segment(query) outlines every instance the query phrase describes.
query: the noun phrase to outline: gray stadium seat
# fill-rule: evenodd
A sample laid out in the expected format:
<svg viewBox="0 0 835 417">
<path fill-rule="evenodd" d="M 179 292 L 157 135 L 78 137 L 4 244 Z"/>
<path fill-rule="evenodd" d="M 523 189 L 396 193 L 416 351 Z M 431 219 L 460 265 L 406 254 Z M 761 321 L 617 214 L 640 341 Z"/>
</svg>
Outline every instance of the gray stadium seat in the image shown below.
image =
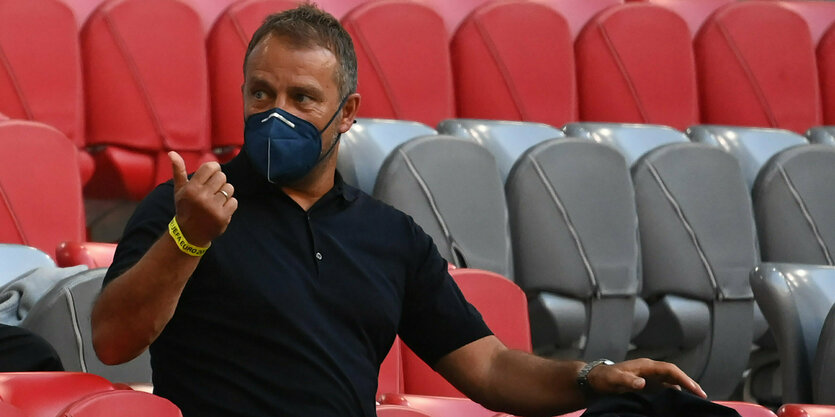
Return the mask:
<svg viewBox="0 0 835 417">
<path fill-rule="evenodd" d="M 630 166 L 643 155 L 649 151 L 665 144 L 689 141 L 681 132 L 670 127 L 658 125 L 636 124 L 583 122 L 566 124 L 563 129 L 567 136 L 593 140 L 599 143 L 607 144 L 616 148 L 623 154 Z"/>
<path fill-rule="evenodd" d="M 788 403 L 809 403 L 813 402 L 812 381 L 812 368 L 824 322 L 835 300 L 835 268 L 829 267 L 797 264 L 763 263 L 751 272 L 750 282 L 755 295 L 763 310 L 775 335 L 781 363 L 782 401 Z M 828 357 L 828 362 L 832 363 L 832 358 Z"/>
<path fill-rule="evenodd" d="M 549 140 L 533 146 L 518 159 L 507 180 L 506 189 L 514 254 L 514 269 L 517 281 L 528 294 L 533 343 L 537 352 L 568 358 L 596 359 L 602 357 L 620 360 L 625 358 L 635 326 L 639 331 L 646 322 L 647 314 L 635 325 L 633 317 L 640 286 L 638 274 L 639 252 L 637 231 L 638 223 L 629 171 L 623 156 L 613 148 L 585 140 L 567 139 Z"/>
<path fill-rule="evenodd" d="M 825 265 L 835 265 L 835 189 L 835 147 L 824 145 L 805 145 L 784 150 L 772 158 L 761 171 L 753 188 L 753 199 L 763 260 L 771 262 L 786 262 Z"/>
<path fill-rule="evenodd" d="M 359 118 L 354 126 L 342 136 L 338 156 L 337 167 L 345 182 L 354 186 L 369 194 L 373 192 L 378 172 L 384 160 L 393 149 L 402 143 L 415 137 L 436 134 L 435 130 L 428 126 L 417 122 L 382 119 L 365 119 Z"/>
<path fill-rule="evenodd" d="M 790 131 L 781 129 L 740 127 L 709 125 L 701 125 L 688 128 L 687 133 L 693 141 L 719 147 L 730 153 L 739 159 L 747 185 L 751 188 L 762 166 L 774 155 L 784 149 L 794 146 L 808 143 L 804 137 Z"/>
<path fill-rule="evenodd" d="M 97 268 L 71 276 L 61 281 L 38 301 L 21 324 L 21 326 L 43 337 L 56 349 L 66 370 L 93 373 L 104 377 L 112 382 L 135 383 L 151 383 L 150 355 L 147 351 L 135 359 L 127 363 L 115 366 L 108 366 L 99 361 L 93 349 L 90 318 L 94 301 L 100 291 L 106 268 Z"/>
<path fill-rule="evenodd" d="M 24 245 L 12 244 L 0 244 L 0 277 L 0 286 L 4 285 L 14 279 L 33 269 L 40 267 L 56 267 L 55 263 L 50 256 L 38 249 Z"/>
<path fill-rule="evenodd" d="M 519 156 L 532 146 L 548 139 L 561 138 L 566 135 L 560 130 L 547 124 L 530 122 L 505 121 L 470 119 L 449 119 L 441 122 L 438 126 L 439 133 L 471 139 L 485 147 L 494 155 L 503 181 L 507 179 L 508 174 Z"/>
<path fill-rule="evenodd" d="M 818 127 L 814 127 L 810 129 L 806 132 L 806 136 L 811 143 L 824 144 L 835 146 L 835 126 L 820 126 Z"/>
<path fill-rule="evenodd" d="M 456 266 L 483 269 L 491 271 L 512 279 L 512 266 L 507 211 L 502 183 L 494 158 L 487 149 L 472 141 L 450 136 L 439 135 L 415 138 L 399 146 L 392 151 L 381 167 L 374 190 L 374 196 L 409 214 L 434 240 L 442 256 Z"/>
<path fill-rule="evenodd" d="M 652 150 L 633 165 L 632 174 L 636 197 L 642 255 L 643 298 L 650 304 L 650 317 L 645 330 L 632 341 L 639 347 L 639 354 L 648 354 L 674 362 L 699 382 L 712 399 L 727 399 L 741 380 L 747 364 L 754 334 L 754 301 L 747 275 L 758 261 L 754 223 L 750 199 L 737 159 L 722 150 L 701 144 L 675 143 Z"/>
<path fill-rule="evenodd" d="M 820 333 L 811 373 L 812 379 L 813 401 L 818 404 L 835 404 L 835 361 L 831 360 L 835 357 L 835 308 L 831 308 L 824 321 L 822 329 Z M 835 272 L 832 268 L 826 268 L 828 273 Z M 829 281 L 835 280 L 835 276 L 830 276 Z"/>
</svg>

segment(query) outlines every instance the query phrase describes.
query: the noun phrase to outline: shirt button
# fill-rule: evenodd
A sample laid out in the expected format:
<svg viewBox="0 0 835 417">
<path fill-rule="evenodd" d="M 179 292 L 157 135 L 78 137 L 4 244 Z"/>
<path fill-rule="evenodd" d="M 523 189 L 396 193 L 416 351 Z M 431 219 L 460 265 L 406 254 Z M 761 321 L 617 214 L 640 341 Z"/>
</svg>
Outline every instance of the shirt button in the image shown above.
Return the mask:
<svg viewBox="0 0 835 417">
<path fill-rule="evenodd" d="M 316 252 L 315 254 L 315 258 L 320 261 L 323 259 L 323 255 L 319 252 Z"/>
</svg>

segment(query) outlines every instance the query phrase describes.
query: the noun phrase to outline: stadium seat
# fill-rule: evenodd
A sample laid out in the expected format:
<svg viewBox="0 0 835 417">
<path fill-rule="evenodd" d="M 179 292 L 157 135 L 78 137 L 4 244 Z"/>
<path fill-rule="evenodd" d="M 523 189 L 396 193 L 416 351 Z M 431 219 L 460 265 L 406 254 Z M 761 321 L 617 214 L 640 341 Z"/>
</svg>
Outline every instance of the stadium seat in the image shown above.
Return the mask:
<svg viewBox="0 0 835 417">
<path fill-rule="evenodd" d="M 214 159 L 210 147 L 207 68 L 202 24 L 197 13 L 184 3 L 165 0 L 108 0 L 91 15 L 81 34 L 87 105 L 87 119 L 88 145 L 95 147 L 96 172 L 84 190 L 88 197 L 142 199 L 155 185 L 171 178 L 171 166 L 166 152 L 174 149 L 184 157 L 188 170 L 196 170 L 200 164 Z"/>
<path fill-rule="evenodd" d="M 817 59 L 823 108 L 823 123 L 830 125 L 835 125 L 835 24 L 833 24 L 819 42 L 817 48 Z"/>
<path fill-rule="evenodd" d="M 465 398 L 461 398 L 404 394 L 399 395 L 384 395 L 379 398 L 380 403 L 384 405 L 392 404 L 390 405 L 404 406 L 423 411 L 434 417 L 512 417 L 509 415 L 489 410 L 471 400 Z"/>
<path fill-rule="evenodd" d="M 757 300 L 770 324 L 775 336 L 779 353 L 782 378 L 782 401 L 786 403 L 813 403 L 812 378 L 812 371 L 820 335 L 826 318 L 835 302 L 835 267 L 796 264 L 763 263 L 751 271 L 750 282 Z"/>
<path fill-rule="evenodd" d="M 716 401 L 716 403 L 734 409 L 739 413 L 741 417 L 776 417 L 772 411 L 765 407 L 758 404 L 738 401 Z"/>
<path fill-rule="evenodd" d="M 687 23 L 693 38 L 697 33 L 703 24 L 711 14 L 720 8 L 728 4 L 735 2 L 737 0 L 644 0 L 650 3 L 668 8 L 683 18 Z"/>
<path fill-rule="evenodd" d="M 213 26 L 217 18 L 229 7 L 239 2 L 241 0 L 182 0 L 196 11 L 200 17 L 204 28 L 205 33 L 208 33 Z"/>
<path fill-rule="evenodd" d="M 835 126 L 823 126 L 819 127 L 814 127 L 806 132 L 806 136 L 811 143 L 826 144 L 835 146 Z"/>
<path fill-rule="evenodd" d="M 580 139 L 547 140 L 531 148 L 518 159 L 507 180 L 506 189 L 517 280 L 528 295 L 532 334 L 534 346 L 544 354 L 591 360 L 603 357 L 621 361 L 625 358 L 632 335 L 646 323 L 646 316 L 635 326 L 635 308 L 640 286 L 638 274 L 639 251 L 636 231 L 638 222 L 628 167 L 624 157 L 611 147 Z"/>
<path fill-rule="evenodd" d="M 56 262 L 59 267 L 68 267 L 78 265 L 85 265 L 92 269 L 94 268 L 109 267 L 112 262 L 116 246 L 115 243 L 85 242 L 70 241 L 59 244 L 56 253 Z"/>
<path fill-rule="evenodd" d="M 536 0 L 553 8 L 563 16 L 569 25 L 571 33 L 573 39 L 576 39 L 583 28 L 595 15 L 611 7 L 615 7 L 624 3 L 624 0 Z"/>
<path fill-rule="evenodd" d="M 129 390 L 117 390 L 91 394 L 73 403 L 63 410 L 57 417 L 97 417 L 117 415 L 121 417 L 144 417 L 148 416 L 161 417 L 183 417 L 180 411 L 170 400 L 144 392 Z"/>
<path fill-rule="evenodd" d="M 436 417 L 432 415 L 416 409 L 404 406 L 392 405 L 378 405 L 376 408 L 376 413 L 378 417 Z"/>
<path fill-rule="evenodd" d="M 393 343 L 392 348 L 382 362 L 378 375 L 378 381 L 377 396 L 384 394 L 397 394 L 403 392 L 403 385 L 402 346 L 401 340 L 397 337 Z"/>
<path fill-rule="evenodd" d="M 72 9 L 79 28 L 83 27 L 88 17 L 104 0 L 60 0 Z"/>
<path fill-rule="evenodd" d="M 456 266 L 483 269 L 494 272 L 509 278 L 513 276 L 507 213 L 503 188 L 495 160 L 487 149 L 469 140 L 440 135 L 418 137 L 400 145 L 392 151 L 381 167 L 373 194 L 377 198 L 409 214 L 433 239 L 441 255 Z"/>
<path fill-rule="evenodd" d="M 487 271 L 465 268 L 459 268 L 449 271 L 465 297 L 481 314 L 485 322 L 498 338 L 509 348 L 531 352 L 531 339 L 526 295 L 516 284 L 504 277 Z M 463 397 L 463 395 L 432 369 L 407 347 L 403 345 L 403 363 L 404 393 L 453 397 Z"/>
<path fill-rule="evenodd" d="M 81 69 L 81 57 L 76 22 L 71 10 L 58 0 L 2 0 L 0 4 L 0 55 L 4 65 L 0 66 L 0 112 L 13 119 L 30 120 L 46 123 L 58 129 L 74 143 L 79 155 L 77 165 L 83 182 L 89 180 L 94 170 L 94 160 L 85 149 L 84 114 Z"/>
<path fill-rule="evenodd" d="M 23 411 L 16 407 L 12 405 L 2 402 L 0 402 L 0 416 L 5 417 L 27 417 L 23 412 Z"/>
<path fill-rule="evenodd" d="M 435 130 L 421 123 L 415 122 L 381 119 L 357 119 L 357 123 L 347 132 L 342 136 L 338 152 L 337 168 L 346 183 L 350 184 L 369 194 L 373 193 L 379 170 L 388 155 L 399 145 L 415 137 L 437 134 Z"/>
<path fill-rule="evenodd" d="M 719 10 L 709 18 L 697 36 L 694 45 L 699 83 L 702 123 L 713 124 L 782 128 L 801 133 L 822 123 L 821 101 L 814 47 L 808 27 L 802 17 L 774 2 L 759 1 L 736 2 Z"/>
<path fill-rule="evenodd" d="M 687 137 L 680 132 L 667 126 L 638 124 L 602 123 L 586 123 L 572 123 L 565 125 L 563 129 L 567 136 L 571 137 L 594 140 L 596 142 L 614 147 L 626 158 L 627 165 L 631 166 L 641 157 L 651 150 L 670 143 L 683 143 L 688 142 Z"/>
<path fill-rule="evenodd" d="M 0 171 L 0 242 L 30 245 L 54 257 L 58 243 L 67 240 L 83 241 L 85 237 L 85 216 L 82 201 L 80 176 L 78 172 L 77 151 L 73 143 L 55 128 L 36 122 L 18 120 L 0 121 Z"/>
<path fill-rule="evenodd" d="M 661 124 L 683 129 L 698 122 L 699 118 L 695 65 L 690 34 L 686 22 L 673 12 L 662 7 L 643 3 L 632 3 L 610 8 L 594 17 L 579 35 L 575 45 L 579 99 L 579 116 L 581 121 Z"/>
<path fill-rule="evenodd" d="M 0 396 L 3 402 L 17 407 L 28 417 L 50 417 L 61 416 L 61 411 L 71 404 L 91 394 L 116 390 L 113 384 L 99 376 L 85 373 L 67 372 L 33 372 L 29 373 L 0 373 Z"/>
<path fill-rule="evenodd" d="M 781 406 L 777 412 L 777 417 L 835 417 L 835 407 L 828 405 L 806 404 L 786 404 Z"/>
<path fill-rule="evenodd" d="M 777 154 L 762 168 L 753 189 L 753 201 L 763 260 L 771 262 L 786 262 L 835 266 L 835 219 L 832 215 L 832 209 L 835 205 L 835 188 L 831 187 L 835 179 L 835 147 L 824 145 L 806 145 L 787 149 Z"/>
<path fill-rule="evenodd" d="M 342 23 L 353 39 L 358 61 L 358 91 L 364 98 L 357 117 L 384 118 L 416 121 L 435 127 L 443 119 L 454 117 L 455 109 L 452 73 L 449 52 L 449 38 L 442 19 L 434 10 L 422 4 L 406 0 L 390 0 L 377 2 L 368 2 L 354 9 L 343 18 Z"/>
<path fill-rule="evenodd" d="M 824 1 L 794 0 L 786 0 L 778 2 L 780 6 L 791 10 L 802 16 L 808 25 L 813 45 L 817 45 L 827 30 L 835 21 L 835 3 Z"/>
<path fill-rule="evenodd" d="M 0 270 L 0 287 L 14 279 L 33 269 L 41 267 L 56 267 L 55 263 L 50 256 L 38 249 L 24 245 L 0 243 L 0 263 L 3 267 Z"/>
<path fill-rule="evenodd" d="M 711 399 L 727 399 L 741 380 L 748 361 L 754 334 L 754 301 L 747 275 L 759 260 L 750 198 L 738 161 L 726 152 L 703 144 L 675 143 L 653 149 L 632 166 L 632 177 L 635 189 L 642 258 L 643 296 L 650 305 L 650 316 L 645 330 L 632 340 L 639 348 L 638 354 L 672 361 L 700 383 Z"/>
<path fill-rule="evenodd" d="M 338 19 L 342 19 L 345 15 L 355 8 L 370 1 L 377 1 L 375 0 L 320 0 L 316 2 L 319 7 L 333 15 Z"/>
<path fill-rule="evenodd" d="M 532 146 L 548 139 L 561 138 L 565 136 L 563 132 L 549 125 L 541 123 L 466 119 L 449 119 L 440 123 L 438 127 L 440 133 L 471 139 L 485 147 L 492 153 L 496 160 L 502 181 L 506 180 L 511 169 L 519 156 Z"/>
<path fill-rule="evenodd" d="M 817 348 L 811 372 L 812 381 L 813 399 L 815 403 L 835 405 L 835 369 L 833 369 L 833 357 L 835 357 L 835 308 L 831 308 L 823 323 L 817 345 Z M 835 410 L 831 413 L 835 416 Z"/>
<path fill-rule="evenodd" d="M 66 370 L 87 372 L 101 376 L 115 382 L 130 383 L 151 383 L 150 355 L 147 351 L 129 362 L 115 366 L 104 365 L 97 357 L 92 345 L 92 330 L 90 318 L 94 302 L 100 292 L 106 268 L 97 268 L 73 275 L 61 281 L 38 301 L 21 324 L 21 326 L 43 337 L 55 348 Z"/>
<path fill-rule="evenodd" d="M 566 20 L 549 7 L 535 2 L 516 0 L 518 1 L 492 3 L 477 9 L 461 24 L 451 42 L 451 53 L 458 117 L 465 118 L 529 121 L 560 126 L 568 122 L 577 120 L 577 97 L 575 77 L 573 41 Z"/>
<path fill-rule="evenodd" d="M 744 128 L 728 126 L 701 125 L 688 128 L 687 133 L 692 141 L 719 147 L 735 156 L 739 161 L 742 167 L 744 177 L 750 190 L 752 188 L 758 174 L 767 161 L 779 152 L 793 146 L 803 145 L 808 143 L 804 137 L 790 131 L 782 129 L 758 128 Z"/>
<path fill-rule="evenodd" d="M 220 15 L 209 33 L 207 41 L 207 54 L 211 95 L 212 135 L 212 144 L 215 153 L 223 162 L 236 155 L 243 143 L 244 120 L 241 86 L 244 82 L 243 67 L 245 52 L 253 33 L 269 14 L 294 7 L 298 2 L 294 0 L 244 0 L 233 4 Z"/>
</svg>

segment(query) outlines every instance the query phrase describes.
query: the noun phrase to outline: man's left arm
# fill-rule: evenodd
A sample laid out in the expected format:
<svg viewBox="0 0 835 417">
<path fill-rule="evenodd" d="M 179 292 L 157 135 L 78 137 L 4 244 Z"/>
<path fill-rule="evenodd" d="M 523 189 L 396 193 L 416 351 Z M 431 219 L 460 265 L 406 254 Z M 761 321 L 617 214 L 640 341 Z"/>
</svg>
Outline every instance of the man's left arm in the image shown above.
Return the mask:
<svg viewBox="0 0 835 417">
<path fill-rule="evenodd" d="M 577 376 L 586 363 L 578 361 L 558 361 L 542 358 L 525 352 L 509 349 L 494 336 L 487 336 L 470 343 L 447 354 L 437 361 L 434 368 L 468 397 L 492 410 L 527 416 L 552 416 L 586 407 L 586 396 L 577 383 Z M 682 387 L 702 397 L 707 397 L 699 385 L 673 364 L 645 359 L 638 359 L 610 365 L 595 366 L 587 376 L 592 389 L 599 394 L 635 391 L 645 388 L 648 382 Z"/>
</svg>

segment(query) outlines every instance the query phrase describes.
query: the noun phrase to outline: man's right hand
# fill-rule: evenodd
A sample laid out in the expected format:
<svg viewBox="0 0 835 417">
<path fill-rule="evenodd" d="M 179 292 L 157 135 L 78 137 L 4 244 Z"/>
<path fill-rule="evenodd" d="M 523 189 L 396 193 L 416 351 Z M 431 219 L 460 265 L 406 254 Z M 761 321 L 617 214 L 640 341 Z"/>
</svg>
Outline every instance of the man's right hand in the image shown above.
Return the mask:
<svg viewBox="0 0 835 417">
<path fill-rule="evenodd" d="M 168 155 L 172 164 L 174 188 L 174 197 L 177 221 L 184 236 L 192 245 L 204 247 L 209 246 L 212 240 L 223 233 L 231 220 L 232 215 L 238 207 L 238 200 L 233 197 L 234 187 L 226 181 L 226 177 L 217 162 L 208 162 L 200 166 L 190 180 L 188 178 L 184 160 L 177 152 L 171 151 Z"/>
</svg>

